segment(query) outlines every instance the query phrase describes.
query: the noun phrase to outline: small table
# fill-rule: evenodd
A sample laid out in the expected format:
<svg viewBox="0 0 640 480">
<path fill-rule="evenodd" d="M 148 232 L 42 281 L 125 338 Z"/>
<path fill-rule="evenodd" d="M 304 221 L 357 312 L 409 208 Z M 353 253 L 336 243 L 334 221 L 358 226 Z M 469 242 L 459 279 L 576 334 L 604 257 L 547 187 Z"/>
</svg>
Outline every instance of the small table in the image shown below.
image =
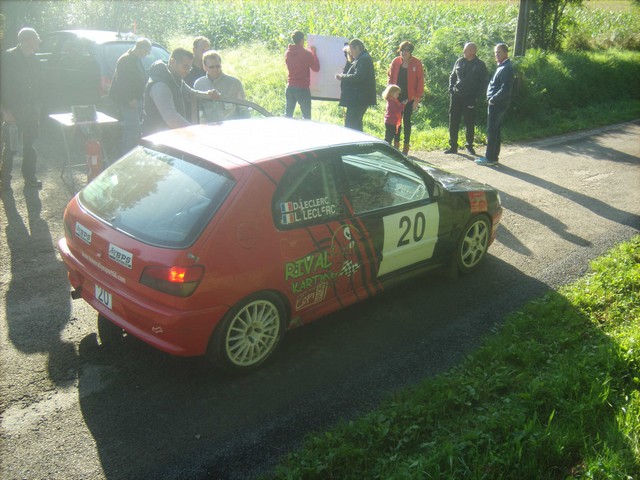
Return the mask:
<svg viewBox="0 0 640 480">
<path fill-rule="evenodd" d="M 76 191 L 73 173 L 73 168 L 84 168 L 90 176 L 91 170 L 87 162 L 75 164 L 72 161 L 67 134 L 75 128 L 80 128 L 84 133 L 86 137 L 85 144 L 85 154 L 90 155 L 90 149 L 97 143 L 101 152 L 100 139 L 100 128 L 105 125 L 114 125 L 118 123 L 117 119 L 98 111 L 95 120 L 89 121 L 75 122 L 72 113 L 49 114 L 49 117 L 60 125 L 62 132 L 66 153 L 66 160 L 62 167 L 61 176 L 64 182 L 64 174 L 66 170 L 70 170 L 71 186 L 74 192 Z"/>
</svg>

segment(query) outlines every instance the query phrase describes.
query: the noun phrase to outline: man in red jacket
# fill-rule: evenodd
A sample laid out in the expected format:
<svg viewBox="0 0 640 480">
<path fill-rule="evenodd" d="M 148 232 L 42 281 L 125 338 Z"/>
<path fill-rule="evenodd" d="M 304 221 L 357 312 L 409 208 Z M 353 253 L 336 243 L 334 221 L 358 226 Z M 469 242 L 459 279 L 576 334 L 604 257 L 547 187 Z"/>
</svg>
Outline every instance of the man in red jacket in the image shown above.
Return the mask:
<svg viewBox="0 0 640 480">
<path fill-rule="evenodd" d="M 319 61 L 317 57 L 315 47 L 312 47 L 308 50 L 304 48 L 304 34 L 300 31 L 295 31 L 292 36 L 293 44 L 289 44 L 285 56 L 285 61 L 288 71 L 288 81 L 286 89 L 286 107 L 285 116 L 292 118 L 297 103 L 299 104 L 302 114 L 305 119 L 311 119 L 310 69 L 317 73 L 320 68 Z"/>
</svg>

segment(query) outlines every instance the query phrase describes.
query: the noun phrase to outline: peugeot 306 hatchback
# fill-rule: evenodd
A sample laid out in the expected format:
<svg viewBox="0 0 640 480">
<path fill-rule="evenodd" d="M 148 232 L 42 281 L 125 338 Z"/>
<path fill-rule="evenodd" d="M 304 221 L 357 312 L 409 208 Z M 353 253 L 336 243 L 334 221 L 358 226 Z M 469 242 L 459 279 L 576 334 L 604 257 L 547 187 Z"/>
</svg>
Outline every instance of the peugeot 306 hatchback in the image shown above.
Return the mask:
<svg viewBox="0 0 640 480">
<path fill-rule="evenodd" d="M 441 266 L 468 274 L 481 264 L 493 240 L 502 211 L 499 195 L 492 187 L 425 165 L 418 165 L 381 140 L 348 128 L 308 121 L 272 117 L 234 120 L 161 132 L 143 139 L 140 145 L 104 171 L 73 198 L 64 213 L 65 237 L 57 244 L 68 270 L 74 298 L 82 297 L 98 311 L 98 330 L 103 342 L 114 341 L 125 332 L 173 355 L 206 355 L 217 367 L 243 372 L 258 367 L 276 351 L 285 331 L 380 293 L 398 283 Z"/>
</svg>

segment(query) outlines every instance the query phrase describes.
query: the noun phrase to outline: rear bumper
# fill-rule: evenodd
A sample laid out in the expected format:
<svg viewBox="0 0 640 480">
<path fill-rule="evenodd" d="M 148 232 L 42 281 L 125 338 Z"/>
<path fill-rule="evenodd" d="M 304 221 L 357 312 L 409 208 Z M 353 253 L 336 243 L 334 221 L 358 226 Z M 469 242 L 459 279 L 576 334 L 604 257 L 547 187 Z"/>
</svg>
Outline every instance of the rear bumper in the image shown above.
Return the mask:
<svg viewBox="0 0 640 480">
<path fill-rule="evenodd" d="M 80 292 L 82 298 L 101 314 L 130 334 L 160 350 L 176 356 L 197 356 L 205 353 L 212 333 L 217 323 L 230 308 L 226 304 L 198 310 L 186 310 L 169 307 L 135 295 L 127 286 L 126 282 L 104 270 L 100 270 L 93 264 L 76 257 L 69 249 L 65 237 L 58 242 L 58 248 L 68 271 L 69 280 L 72 287 Z M 95 297 L 95 285 L 105 288 L 112 296 L 112 308 L 108 308 Z"/>
</svg>

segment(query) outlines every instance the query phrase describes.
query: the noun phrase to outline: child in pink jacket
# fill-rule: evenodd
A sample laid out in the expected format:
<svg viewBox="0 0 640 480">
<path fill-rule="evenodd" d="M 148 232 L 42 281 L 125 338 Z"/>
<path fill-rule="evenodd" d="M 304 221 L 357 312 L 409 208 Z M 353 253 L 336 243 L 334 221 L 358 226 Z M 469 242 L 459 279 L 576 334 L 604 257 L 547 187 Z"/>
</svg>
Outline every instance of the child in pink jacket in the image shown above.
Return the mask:
<svg viewBox="0 0 640 480">
<path fill-rule="evenodd" d="M 385 123 L 385 141 L 391 144 L 392 141 L 401 125 L 402 119 L 402 114 L 407 101 L 401 102 L 398 99 L 401 89 L 397 85 L 389 84 L 382 93 L 382 97 L 387 101 L 384 119 Z"/>
</svg>

